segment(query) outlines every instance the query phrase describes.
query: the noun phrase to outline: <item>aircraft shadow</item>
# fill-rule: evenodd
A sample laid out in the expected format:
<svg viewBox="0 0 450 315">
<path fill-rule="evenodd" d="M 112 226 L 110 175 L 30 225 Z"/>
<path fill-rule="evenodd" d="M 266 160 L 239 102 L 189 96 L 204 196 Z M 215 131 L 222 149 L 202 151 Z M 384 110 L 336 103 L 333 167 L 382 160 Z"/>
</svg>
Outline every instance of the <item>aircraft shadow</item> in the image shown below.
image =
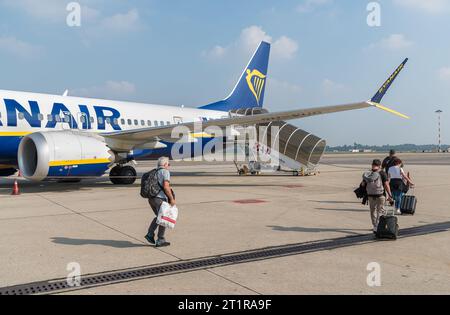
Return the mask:
<svg viewBox="0 0 450 315">
<path fill-rule="evenodd" d="M 64 193 L 78 191 L 89 191 L 95 188 L 114 189 L 118 187 L 135 187 L 137 190 L 140 185 L 140 181 L 132 185 L 116 186 L 111 183 L 108 178 L 99 178 L 97 179 L 92 179 L 84 180 L 78 183 L 69 183 L 47 182 L 38 182 L 40 183 L 30 182 L 22 179 L 18 182 L 21 194 L 45 193 L 48 192 L 57 192 Z M 14 183 L 14 178 L 8 178 L 0 181 L 0 195 L 11 195 Z"/>
<path fill-rule="evenodd" d="M 139 244 L 135 244 L 131 242 L 127 241 L 109 240 L 103 240 L 83 239 L 79 239 L 60 237 L 52 237 L 52 242 L 56 244 L 76 246 L 93 245 L 103 246 L 117 248 L 122 249 L 127 248 L 148 247 L 148 245 Z"/>
<path fill-rule="evenodd" d="M 96 188 L 112 189 L 121 188 L 129 188 L 140 189 L 140 179 L 143 174 L 138 174 L 138 180 L 132 185 L 113 185 L 110 181 L 108 177 L 102 177 L 94 179 L 86 179 L 81 182 L 75 183 L 65 183 L 48 181 L 46 182 L 32 182 L 22 179 L 18 180 L 19 187 L 22 194 L 26 194 L 54 192 L 64 193 L 78 191 L 89 191 Z M 197 182 L 193 183 L 174 183 L 174 187 L 254 187 L 286 187 L 286 184 L 276 184 L 250 183 L 246 184 L 230 183 L 231 184 L 223 183 L 208 183 L 202 184 Z M 4 178 L 0 180 L 0 195 L 11 195 L 13 188 L 15 178 Z M 173 177 L 193 176 L 192 173 L 172 173 Z M 210 173 L 204 176 L 217 178 L 218 176 Z M 225 177 L 221 173 L 220 177 Z M 235 177 L 238 175 L 228 175 Z"/>
</svg>

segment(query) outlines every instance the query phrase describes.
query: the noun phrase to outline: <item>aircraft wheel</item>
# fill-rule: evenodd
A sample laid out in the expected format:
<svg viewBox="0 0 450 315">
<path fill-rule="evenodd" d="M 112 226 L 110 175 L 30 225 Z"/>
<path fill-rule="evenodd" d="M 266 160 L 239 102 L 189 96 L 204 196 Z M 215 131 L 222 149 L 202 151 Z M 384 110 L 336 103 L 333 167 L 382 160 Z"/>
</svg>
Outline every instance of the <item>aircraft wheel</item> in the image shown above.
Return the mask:
<svg viewBox="0 0 450 315">
<path fill-rule="evenodd" d="M 126 185 L 130 185 L 134 184 L 137 178 L 137 173 L 135 169 L 133 167 L 129 166 L 124 166 L 126 167 L 121 168 L 119 176 L 120 176 L 121 184 Z"/>
<path fill-rule="evenodd" d="M 294 171 L 293 173 L 293 177 L 294 176 L 298 177 L 299 176 L 299 172 L 298 171 Z"/>
<path fill-rule="evenodd" d="M 110 180 L 114 185 L 118 185 L 122 184 L 122 178 L 119 178 L 121 170 L 121 167 L 119 166 L 115 166 L 115 167 L 111 169 L 110 174 L 109 173 Z"/>
</svg>

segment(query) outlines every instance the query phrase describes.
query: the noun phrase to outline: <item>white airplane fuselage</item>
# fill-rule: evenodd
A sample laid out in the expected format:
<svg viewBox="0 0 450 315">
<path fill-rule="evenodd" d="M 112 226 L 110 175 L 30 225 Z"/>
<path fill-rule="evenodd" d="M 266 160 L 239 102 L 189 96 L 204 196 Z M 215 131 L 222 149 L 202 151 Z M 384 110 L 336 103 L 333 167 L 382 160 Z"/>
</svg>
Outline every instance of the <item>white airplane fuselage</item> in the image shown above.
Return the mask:
<svg viewBox="0 0 450 315">
<path fill-rule="evenodd" d="M 43 94 L 0 90 L 0 163 L 3 167 L 10 166 L 17 166 L 17 151 L 21 138 L 32 133 L 71 130 L 94 134 L 137 129 L 174 125 L 185 122 L 194 122 L 228 117 L 228 112 L 191 108 L 178 106 L 169 106 L 107 100 Z"/>
</svg>

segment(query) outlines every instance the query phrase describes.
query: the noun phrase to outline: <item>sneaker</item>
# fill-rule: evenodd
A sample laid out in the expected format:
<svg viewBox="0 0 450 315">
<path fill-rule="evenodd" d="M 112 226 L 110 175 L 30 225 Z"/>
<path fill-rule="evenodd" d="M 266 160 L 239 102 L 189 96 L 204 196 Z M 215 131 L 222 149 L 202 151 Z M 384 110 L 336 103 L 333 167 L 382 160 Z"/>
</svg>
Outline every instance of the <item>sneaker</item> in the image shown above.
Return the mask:
<svg viewBox="0 0 450 315">
<path fill-rule="evenodd" d="M 148 235 L 146 235 L 145 238 L 152 246 L 156 246 L 156 242 L 154 238 L 155 237 L 151 237 Z"/>
<path fill-rule="evenodd" d="M 156 243 L 156 247 L 166 247 L 171 245 L 171 243 L 166 241 L 157 241 Z"/>
<path fill-rule="evenodd" d="M 396 213 L 396 215 L 402 215 L 402 212 L 399 210 L 397 210 Z"/>
</svg>

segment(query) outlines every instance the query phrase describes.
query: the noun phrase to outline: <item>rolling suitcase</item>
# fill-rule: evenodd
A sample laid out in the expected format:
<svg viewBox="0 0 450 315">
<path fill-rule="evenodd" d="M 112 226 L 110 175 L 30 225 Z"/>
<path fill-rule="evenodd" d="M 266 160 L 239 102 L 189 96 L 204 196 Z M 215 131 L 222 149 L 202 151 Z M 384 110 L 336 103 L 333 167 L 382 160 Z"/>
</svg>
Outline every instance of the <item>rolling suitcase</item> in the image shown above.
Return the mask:
<svg viewBox="0 0 450 315">
<path fill-rule="evenodd" d="M 403 216 L 404 215 L 414 215 L 416 211 L 417 202 L 417 198 L 415 196 L 411 195 L 404 195 L 401 202 L 400 206 L 400 210 Z"/>
<path fill-rule="evenodd" d="M 379 239 L 386 239 L 395 240 L 398 238 L 399 232 L 398 218 L 394 215 L 394 211 L 392 208 L 391 214 L 388 214 L 380 217 L 380 218 L 376 234 L 376 238 Z"/>
</svg>

